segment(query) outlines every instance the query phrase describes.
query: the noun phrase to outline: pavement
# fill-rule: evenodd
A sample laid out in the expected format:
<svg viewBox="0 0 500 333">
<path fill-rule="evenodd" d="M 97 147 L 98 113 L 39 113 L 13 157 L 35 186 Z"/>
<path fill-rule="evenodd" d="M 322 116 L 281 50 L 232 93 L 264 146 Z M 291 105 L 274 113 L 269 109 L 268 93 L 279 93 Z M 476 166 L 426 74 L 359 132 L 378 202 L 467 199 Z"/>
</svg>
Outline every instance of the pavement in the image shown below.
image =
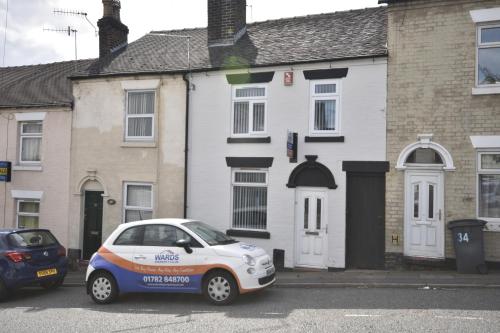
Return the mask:
<svg viewBox="0 0 500 333">
<path fill-rule="evenodd" d="M 348 270 L 339 272 L 317 271 L 295 271 L 277 272 L 275 287 L 282 288 L 347 288 L 351 287 L 358 288 L 420 288 L 424 289 L 443 288 L 500 288 L 500 271 L 491 271 L 487 274 L 462 274 L 452 271 L 387 271 L 381 270 L 377 271 L 367 270 Z M 63 286 L 72 287 L 79 287 L 85 285 L 85 270 L 81 271 L 68 273 Z"/>
</svg>

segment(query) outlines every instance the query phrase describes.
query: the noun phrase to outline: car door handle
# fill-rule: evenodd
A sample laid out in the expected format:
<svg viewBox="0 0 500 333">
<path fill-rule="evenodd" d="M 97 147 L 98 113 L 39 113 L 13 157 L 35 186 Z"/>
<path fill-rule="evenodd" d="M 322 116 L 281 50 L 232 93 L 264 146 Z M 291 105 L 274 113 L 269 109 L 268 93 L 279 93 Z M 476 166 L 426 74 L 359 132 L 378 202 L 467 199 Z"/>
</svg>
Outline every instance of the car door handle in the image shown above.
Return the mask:
<svg viewBox="0 0 500 333">
<path fill-rule="evenodd" d="M 140 255 L 136 255 L 138 256 L 134 256 L 134 259 L 141 260 L 145 260 L 146 258 L 147 257 Z"/>
</svg>

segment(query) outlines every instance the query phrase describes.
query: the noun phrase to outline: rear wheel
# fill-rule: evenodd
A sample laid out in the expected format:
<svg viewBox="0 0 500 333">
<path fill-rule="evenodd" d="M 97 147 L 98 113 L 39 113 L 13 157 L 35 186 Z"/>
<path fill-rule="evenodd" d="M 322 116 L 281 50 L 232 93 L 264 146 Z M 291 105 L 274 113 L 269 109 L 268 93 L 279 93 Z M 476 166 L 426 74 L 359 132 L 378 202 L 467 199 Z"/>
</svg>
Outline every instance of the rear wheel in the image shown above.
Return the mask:
<svg viewBox="0 0 500 333">
<path fill-rule="evenodd" d="M 238 295 L 238 287 L 236 282 L 232 275 L 225 271 L 219 270 L 211 272 L 204 280 L 203 287 L 203 292 L 206 299 L 212 303 L 216 305 L 226 305 L 231 303 L 235 300 Z"/>
<path fill-rule="evenodd" d="M 96 272 L 92 277 L 90 283 L 90 294 L 92 299 L 98 304 L 108 304 L 114 301 L 118 295 L 118 291 L 116 283 L 114 277 L 110 274 L 106 272 Z"/>
</svg>

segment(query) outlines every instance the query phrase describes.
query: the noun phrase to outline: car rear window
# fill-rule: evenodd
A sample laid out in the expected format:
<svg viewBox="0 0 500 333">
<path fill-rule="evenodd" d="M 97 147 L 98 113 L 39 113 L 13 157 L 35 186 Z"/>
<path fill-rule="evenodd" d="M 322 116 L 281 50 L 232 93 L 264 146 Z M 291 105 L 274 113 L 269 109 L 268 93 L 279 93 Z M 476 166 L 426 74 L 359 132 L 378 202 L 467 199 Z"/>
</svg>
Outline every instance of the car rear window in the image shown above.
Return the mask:
<svg viewBox="0 0 500 333">
<path fill-rule="evenodd" d="M 54 236 L 50 232 L 46 231 L 23 231 L 19 232 L 13 233 L 8 236 L 9 241 L 13 246 L 18 247 L 30 248 L 31 247 L 42 247 L 46 246 L 57 245 L 58 243 Z"/>
</svg>

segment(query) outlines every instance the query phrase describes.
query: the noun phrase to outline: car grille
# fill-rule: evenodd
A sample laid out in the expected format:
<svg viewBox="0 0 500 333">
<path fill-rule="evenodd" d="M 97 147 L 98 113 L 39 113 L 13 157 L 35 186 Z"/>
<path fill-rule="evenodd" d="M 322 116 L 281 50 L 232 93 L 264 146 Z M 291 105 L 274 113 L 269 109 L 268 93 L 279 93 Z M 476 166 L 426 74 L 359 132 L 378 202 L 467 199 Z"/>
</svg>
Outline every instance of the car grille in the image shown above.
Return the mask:
<svg viewBox="0 0 500 333">
<path fill-rule="evenodd" d="M 275 278 L 275 274 L 273 272 L 273 274 L 266 277 L 260 278 L 258 281 L 260 285 L 264 285 L 270 282 Z"/>
</svg>

